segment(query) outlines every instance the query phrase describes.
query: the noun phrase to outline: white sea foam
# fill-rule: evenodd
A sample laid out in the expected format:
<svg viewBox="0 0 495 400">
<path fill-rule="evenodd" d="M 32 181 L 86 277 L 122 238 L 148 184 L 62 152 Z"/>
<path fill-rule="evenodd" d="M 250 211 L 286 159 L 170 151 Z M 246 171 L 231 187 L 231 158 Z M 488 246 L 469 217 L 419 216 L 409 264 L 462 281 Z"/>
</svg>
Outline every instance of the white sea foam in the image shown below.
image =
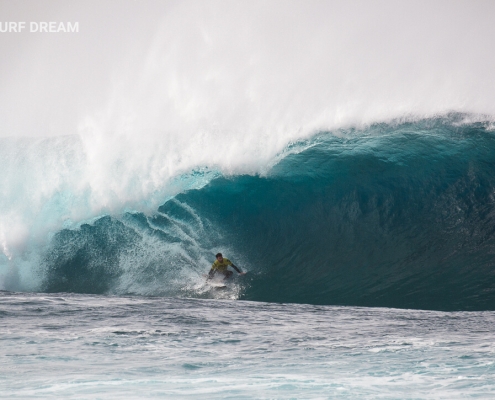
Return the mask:
<svg viewBox="0 0 495 400">
<path fill-rule="evenodd" d="M 0 388 L 6 397 L 39 398 L 141 398 L 145 392 L 147 398 L 305 398 L 416 399 L 458 399 L 471 398 L 492 399 L 495 386 L 493 332 L 494 312 L 465 312 L 449 313 L 430 311 L 320 306 L 219 300 L 205 300 L 74 295 L 61 297 L 0 293 L 0 311 L 5 311 L 0 329 L 4 344 L 0 349 L 2 360 Z"/>
</svg>

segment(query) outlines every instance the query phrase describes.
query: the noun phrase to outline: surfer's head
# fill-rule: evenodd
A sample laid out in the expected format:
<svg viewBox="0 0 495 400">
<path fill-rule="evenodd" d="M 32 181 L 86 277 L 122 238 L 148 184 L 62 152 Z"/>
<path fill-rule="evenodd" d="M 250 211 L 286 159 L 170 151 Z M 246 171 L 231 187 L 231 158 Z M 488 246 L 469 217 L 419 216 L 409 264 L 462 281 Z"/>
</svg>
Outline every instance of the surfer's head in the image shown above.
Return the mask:
<svg viewBox="0 0 495 400">
<path fill-rule="evenodd" d="M 216 255 L 216 259 L 220 262 L 224 261 L 223 260 L 223 257 L 221 253 L 217 253 Z"/>
</svg>

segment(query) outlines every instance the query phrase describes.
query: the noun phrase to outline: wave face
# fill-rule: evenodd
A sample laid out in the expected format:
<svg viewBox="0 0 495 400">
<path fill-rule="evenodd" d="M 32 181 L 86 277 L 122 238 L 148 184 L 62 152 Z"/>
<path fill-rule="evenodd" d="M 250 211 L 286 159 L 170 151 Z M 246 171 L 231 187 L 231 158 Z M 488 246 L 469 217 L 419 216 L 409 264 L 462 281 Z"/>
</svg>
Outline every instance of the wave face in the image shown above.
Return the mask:
<svg viewBox="0 0 495 400">
<path fill-rule="evenodd" d="M 57 232 L 41 258 L 39 270 L 43 277 L 40 289 L 49 292 L 61 291 L 203 297 L 200 281 L 219 250 L 250 274 L 235 283 L 237 298 L 260 301 L 454 310 L 495 310 L 495 136 L 491 127 L 484 123 L 460 123 L 463 116 L 455 116 L 396 124 L 376 124 L 365 130 L 350 130 L 319 134 L 310 140 L 292 144 L 268 172 L 257 175 L 219 176 L 202 188 L 183 192 L 161 206 L 156 213 L 129 213 L 119 216 L 106 216 L 76 229 L 65 229 Z"/>
</svg>

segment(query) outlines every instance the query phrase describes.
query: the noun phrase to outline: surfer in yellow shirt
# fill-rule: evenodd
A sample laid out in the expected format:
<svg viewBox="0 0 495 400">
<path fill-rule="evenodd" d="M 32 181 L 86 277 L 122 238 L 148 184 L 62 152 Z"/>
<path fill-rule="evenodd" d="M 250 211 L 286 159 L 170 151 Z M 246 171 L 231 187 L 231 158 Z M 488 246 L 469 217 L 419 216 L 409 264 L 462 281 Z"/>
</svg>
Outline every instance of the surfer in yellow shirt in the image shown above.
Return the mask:
<svg viewBox="0 0 495 400">
<path fill-rule="evenodd" d="M 228 267 L 231 266 L 241 275 L 245 275 L 245 272 L 241 272 L 241 270 L 237 267 L 228 259 L 223 257 L 221 253 L 216 254 L 216 259 L 211 268 L 208 275 L 208 279 L 213 278 L 216 273 L 224 274 L 224 280 L 231 277 L 234 273 L 228 269 Z"/>
</svg>

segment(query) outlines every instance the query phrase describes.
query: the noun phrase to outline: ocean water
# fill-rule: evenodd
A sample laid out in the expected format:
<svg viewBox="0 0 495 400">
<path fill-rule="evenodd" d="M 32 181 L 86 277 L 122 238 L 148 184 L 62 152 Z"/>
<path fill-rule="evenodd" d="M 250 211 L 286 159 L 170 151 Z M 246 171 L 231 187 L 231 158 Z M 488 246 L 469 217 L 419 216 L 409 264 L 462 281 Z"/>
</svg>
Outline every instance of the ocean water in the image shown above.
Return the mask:
<svg viewBox="0 0 495 400">
<path fill-rule="evenodd" d="M 437 399 L 492 398 L 495 387 L 494 346 L 493 342 L 495 314 L 491 312 L 446 312 L 381 308 L 322 306 L 241 301 L 71 294 L 26 294 L 2 292 L 0 297 L 2 370 L 0 384 L 3 398 L 242 398 L 286 399 L 292 398 Z"/>
<path fill-rule="evenodd" d="M 169 1 L 139 0 L 69 2 L 50 0 L 41 5 L 0 0 L 2 21 L 78 22 L 78 33 L 0 33 L 0 398 L 92 398 L 437 399 L 494 398 L 495 226 L 495 44 L 494 3 L 489 1 L 424 2 L 368 1 Z M 213 288 L 204 279 L 219 251 L 248 274 L 234 277 L 224 289 Z"/>
<path fill-rule="evenodd" d="M 35 291 L 186 297 L 210 296 L 201 285 L 216 253 L 220 251 L 249 273 L 236 287 L 235 298 L 256 301 L 448 310 L 493 310 L 495 306 L 495 279 L 493 255 L 495 250 L 495 136 L 488 123 L 458 124 L 462 116 L 454 116 L 395 124 L 376 124 L 363 131 L 352 130 L 322 133 L 310 139 L 292 144 L 265 173 L 252 175 L 215 175 L 201 188 L 183 191 L 150 212 L 127 212 L 102 216 L 73 228 L 63 228 L 53 233 L 48 243 L 36 244 L 26 254 L 36 260 L 28 276 L 36 280 Z M 15 276 L 6 276 L 7 290 L 18 290 L 22 285 L 22 272 Z"/>
<path fill-rule="evenodd" d="M 495 136 L 490 122 L 465 122 L 466 115 L 455 114 L 433 119 L 373 125 L 364 130 L 353 129 L 322 133 L 288 146 L 264 172 L 253 175 L 191 174 L 209 183 L 177 193 L 151 212 L 129 211 L 105 215 L 52 232 L 48 241 L 31 241 L 20 256 L 3 257 L 3 291 L 1 295 L 1 391 L 8 398 L 362 398 L 492 398 L 494 391 L 495 277 L 493 256 L 495 248 Z M 203 277 L 220 250 L 248 274 L 234 277 L 225 290 L 210 287 Z"/>
</svg>

